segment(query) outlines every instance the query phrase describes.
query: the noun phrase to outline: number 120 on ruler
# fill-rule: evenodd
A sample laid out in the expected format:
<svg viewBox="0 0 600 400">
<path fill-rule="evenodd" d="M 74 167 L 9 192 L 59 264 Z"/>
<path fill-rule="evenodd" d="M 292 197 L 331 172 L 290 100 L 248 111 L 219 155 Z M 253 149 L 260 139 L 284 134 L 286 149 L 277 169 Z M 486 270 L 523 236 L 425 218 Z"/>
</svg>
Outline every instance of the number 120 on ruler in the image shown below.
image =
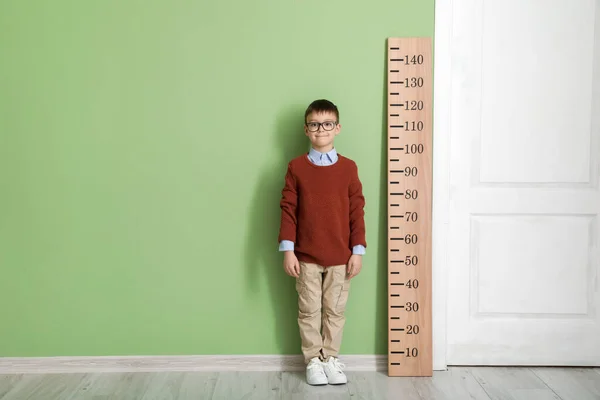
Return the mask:
<svg viewBox="0 0 600 400">
<path fill-rule="evenodd" d="M 432 376 L 431 281 L 432 161 L 432 79 L 431 38 L 388 38 L 387 58 L 388 122 L 387 134 L 388 242 L 388 376 Z"/>
</svg>

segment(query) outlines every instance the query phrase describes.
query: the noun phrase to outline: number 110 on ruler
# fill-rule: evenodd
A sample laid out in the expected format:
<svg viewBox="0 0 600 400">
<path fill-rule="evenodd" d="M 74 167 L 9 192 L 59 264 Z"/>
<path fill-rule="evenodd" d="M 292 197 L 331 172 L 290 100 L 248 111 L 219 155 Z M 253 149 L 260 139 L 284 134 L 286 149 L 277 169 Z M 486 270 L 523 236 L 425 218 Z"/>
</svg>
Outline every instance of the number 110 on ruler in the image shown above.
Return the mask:
<svg viewBox="0 0 600 400">
<path fill-rule="evenodd" d="M 388 122 L 387 139 L 388 172 L 387 177 L 388 201 L 388 376 L 432 376 L 431 281 L 432 160 L 432 81 L 431 38 L 388 38 L 387 57 Z"/>
</svg>

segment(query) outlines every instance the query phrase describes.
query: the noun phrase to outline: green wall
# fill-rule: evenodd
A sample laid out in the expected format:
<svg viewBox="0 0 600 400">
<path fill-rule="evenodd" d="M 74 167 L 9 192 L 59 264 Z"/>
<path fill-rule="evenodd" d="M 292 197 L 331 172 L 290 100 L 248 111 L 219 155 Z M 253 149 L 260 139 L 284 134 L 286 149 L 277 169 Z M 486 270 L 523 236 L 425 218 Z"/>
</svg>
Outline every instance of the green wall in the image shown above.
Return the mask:
<svg viewBox="0 0 600 400">
<path fill-rule="evenodd" d="M 300 354 L 294 281 L 284 273 L 277 243 L 280 212 L 279 201 L 287 160 L 309 149 L 302 131 L 303 110 L 315 98 L 328 98 L 340 106 L 342 130 L 336 141 L 337 150 L 357 161 L 366 197 L 367 250 L 362 273 L 353 281 L 342 350 L 343 354 L 382 354 L 386 353 L 385 130 L 385 52 L 387 36 L 433 36 L 434 0 L 379 0 L 364 2 L 300 0 L 214 1 L 75 1 L 32 2 L 0 1 L 0 356 L 238 354 Z"/>
</svg>

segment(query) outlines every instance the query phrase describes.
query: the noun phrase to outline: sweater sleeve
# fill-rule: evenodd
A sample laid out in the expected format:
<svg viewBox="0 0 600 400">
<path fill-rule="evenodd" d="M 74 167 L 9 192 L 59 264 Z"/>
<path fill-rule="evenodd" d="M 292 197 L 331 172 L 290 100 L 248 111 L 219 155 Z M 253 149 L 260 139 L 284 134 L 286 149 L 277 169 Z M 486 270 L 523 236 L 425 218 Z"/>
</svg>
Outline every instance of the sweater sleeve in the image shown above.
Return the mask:
<svg viewBox="0 0 600 400">
<path fill-rule="evenodd" d="M 290 163 L 288 166 L 285 178 L 284 187 L 282 191 L 282 196 L 280 201 L 281 215 L 280 229 L 278 239 L 279 242 L 286 240 L 292 242 L 296 242 L 297 210 L 298 197 L 296 180 Z"/>
<path fill-rule="evenodd" d="M 353 164 L 351 179 L 349 189 L 350 219 L 350 246 L 353 247 L 358 245 L 362 245 L 366 248 L 364 212 L 365 200 L 362 190 L 362 185 L 360 181 L 356 164 Z"/>
</svg>

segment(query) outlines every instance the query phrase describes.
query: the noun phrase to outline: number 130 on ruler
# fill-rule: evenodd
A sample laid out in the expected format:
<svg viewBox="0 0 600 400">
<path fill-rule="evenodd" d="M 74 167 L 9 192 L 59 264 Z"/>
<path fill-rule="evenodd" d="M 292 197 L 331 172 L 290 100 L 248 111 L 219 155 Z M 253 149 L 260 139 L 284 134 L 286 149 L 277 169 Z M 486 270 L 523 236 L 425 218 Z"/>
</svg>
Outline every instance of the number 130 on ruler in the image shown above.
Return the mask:
<svg viewBox="0 0 600 400">
<path fill-rule="evenodd" d="M 431 38 L 387 38 L 387 86 L 388 94 L 387 141 L 388 235 L 388 376 L 432 376 L 432 368 L 431 246 L 432 196 L 432 79 Z"/>
</svg>

